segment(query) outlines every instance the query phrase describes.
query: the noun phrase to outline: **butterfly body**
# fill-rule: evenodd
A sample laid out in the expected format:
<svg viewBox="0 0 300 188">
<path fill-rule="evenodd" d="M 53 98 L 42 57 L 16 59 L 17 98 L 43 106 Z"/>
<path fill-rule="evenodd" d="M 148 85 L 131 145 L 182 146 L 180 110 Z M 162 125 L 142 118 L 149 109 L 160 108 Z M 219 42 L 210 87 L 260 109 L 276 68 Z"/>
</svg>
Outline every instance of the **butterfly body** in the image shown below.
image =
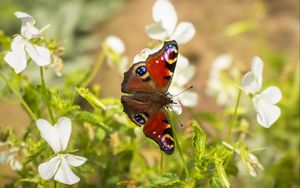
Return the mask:
<svg viewBox="0 0 300 188">
<path fill-rule="evenodd" d="M 139 62 L 132 65 L 127 72 L 124 73 L 124 79 L 121 86 L 122 93 L 128 93 L 120 98 L 124 108 L 124 111 L 133 122 L 139 126 L 143 125 L 144 134 L 155 141 L 160 147 L 160 149 L 169 154 L 173 153 L 174 149 L 173 135 L 166 109 L 167 108 L 174 103 L 171 96 L 167 91 L 171 82 L 177 61 L 178 47 L 176 41 L 167 41 L 160 50 L 153 54 L 149 55 L 146 61 Z"/>
</svg>

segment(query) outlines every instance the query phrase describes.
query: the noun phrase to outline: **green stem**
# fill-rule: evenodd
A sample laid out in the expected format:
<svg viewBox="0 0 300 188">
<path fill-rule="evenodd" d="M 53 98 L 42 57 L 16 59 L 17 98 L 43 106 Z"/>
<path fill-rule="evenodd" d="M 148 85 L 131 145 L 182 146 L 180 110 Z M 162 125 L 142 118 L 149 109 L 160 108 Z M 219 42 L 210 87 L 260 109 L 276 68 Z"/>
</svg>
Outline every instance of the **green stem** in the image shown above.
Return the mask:
<svg viewBox="0 0 300 188">
<path fill-rule="evenodd" d="M 55 123 L 55 120 L 53 114 L 51 110 L 51 106 L 49 102 L 49 100 L 48 91 L 47 91 L 45 82 L 44 78 L 43 67 L 40 67 L 40 77 L 43 91 L 44 97 L 44 99 L 46 103 L 49 115 L 52 123 Z"/>
<path fill-rule="evenodd" d="M 161 156 L 160 167 L 161 173 L 162 175 L 164 171 L 163 166 L 164 168 L 164 154 L 161 150 Z"/>
<path fill-rule="evenodd" d="M 35 121 L 37 120 L 37 117 L 36 116 L 30 108 L 28 104 L 26 102 L 19 94 L 17 91 L 9 82 L 1 73 L 0 76 L 5 82 L 10 89 L 18 99 L 21 103 L 24 108 L 31 118 Z"/>
<path fill-rule="evenodd" d="M 60 188 L 60 183 L 56 181 L 54 183 L 54 188 Z"/>
<path fill-rule="evenodd" d="M 184 158 L 181 148 L 178 141 L 177 137 L 175 133 L 175 131 L 173 131 L 173 133 L 175 141 L 176 144 L 180 155 L 180 157 L 182 161 L 183 166 L 185 171 L 186 176 L 188 176 L 189 172 L 188 174 L 188 171 L 185 159 Z"/>
<path fill-rule="evenodd" d="M 94 66 L 92 70 L 92 72 L 89 72 L 91 73 L 87 75 L 85 79 L 81 82 L 80 87 L 87 87 L 94 78 L 99 70 L 104 61 L 105 57 L 105 53 L 103 52 L 102 51 L 99 55 L 98 59 Z"/>
<path fill-rule="evenodd" d="M 232 128 L 235 126 L 237 119 L 237 113 L 240 100 L 242 90 L 240 88 L 238 94 L 238 96 L 237 97 L 234 111 L 232 123 L 229 128 L 228 133 L 226 139 L 227 142 L 229 142 L 231 133 L 232 132 Z"/>
</svg>

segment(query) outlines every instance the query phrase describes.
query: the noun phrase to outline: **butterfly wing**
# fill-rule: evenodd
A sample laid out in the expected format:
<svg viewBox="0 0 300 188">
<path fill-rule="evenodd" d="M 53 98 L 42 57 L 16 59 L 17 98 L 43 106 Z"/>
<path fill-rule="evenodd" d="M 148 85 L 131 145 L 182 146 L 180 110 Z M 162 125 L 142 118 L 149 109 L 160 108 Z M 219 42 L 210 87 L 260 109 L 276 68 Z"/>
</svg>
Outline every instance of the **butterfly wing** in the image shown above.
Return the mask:
<svg viewBox="0 0 300 188">
<path fill-rule="evenodd" d="M 173 134 L 166 112 L 163 108 L 159 109 L 149 103 L 145 103 L 138 100 L 132 96 L 122 96 L 121 101 L 124 107 L 124 112 L 128 114 L 129 118 L 136 124 L 139 126 L 144 126 L 143 130 L 145 135 L 156 142 L 160 147 L 161 150 L 168 154 L 172 154 L 174 151 L 174 147 Z"/>
<path fill-rule="evenodd" d="M 178 53 L 178 47 L 177 42 L 173 40 L 174 41 L 166 41 L 161 49 L 157 52 L 153 54 L 149 55 L 145 62 L 140 62 L 132 65 L 128 71 L 124 73 L 124 79 L 121 86 L 122 93 L 131 93 L 140 91 L 151 90 L 158 90 L 163 92 L 167 92 L 171 82 L 176 65 Z"/>
<path fill-rule="evenodd" d="M 153 113 L 147 121 L 144 126 L 144 130 L 143 130 L 145 135 L 153 140 L 159 145 L 161 150 L 168 154 L 172 154 L 174 151 L 174 142 L 172 129 L 168 120 L 167 115 L 165 110 L 161 110 L 161 111 Z"/>
</svg>

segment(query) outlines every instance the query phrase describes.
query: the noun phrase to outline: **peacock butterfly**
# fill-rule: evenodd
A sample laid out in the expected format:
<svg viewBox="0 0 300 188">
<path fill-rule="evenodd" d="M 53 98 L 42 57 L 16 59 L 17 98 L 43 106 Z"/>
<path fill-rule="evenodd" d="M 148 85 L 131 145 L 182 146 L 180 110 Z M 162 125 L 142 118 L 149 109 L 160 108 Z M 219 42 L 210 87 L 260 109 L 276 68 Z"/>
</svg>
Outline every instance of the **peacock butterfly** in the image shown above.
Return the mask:
<svg viewBox="0 0 300 188">
<path fill-rule="evenodd" d="M 176 65 L 178 53 L 178 46 L 177 41 L 173 40 L 164 42 L 164 44 L 161 49 L 154 53 L 149 55 L 146 60 L 133 64 L 128 71 L 124 73 L 124 79 L 121 85 L 121 92 L 129 94 L 121 96 L 121 101 L 124 108 L 124 112 L 128 115 L 132 122 L 139 126 L 144 126 L 143 129 L 145 135 L 156 142 L 160 147 L 161 150 L 168 154 L 172 154 L 175 149 L 172 129 L 170 123 L 167 113 L 166 108 L 170 107 L 172 104 L 176 103 L 168 92 L 167 92 L 171 82 Z"/>
</svg>

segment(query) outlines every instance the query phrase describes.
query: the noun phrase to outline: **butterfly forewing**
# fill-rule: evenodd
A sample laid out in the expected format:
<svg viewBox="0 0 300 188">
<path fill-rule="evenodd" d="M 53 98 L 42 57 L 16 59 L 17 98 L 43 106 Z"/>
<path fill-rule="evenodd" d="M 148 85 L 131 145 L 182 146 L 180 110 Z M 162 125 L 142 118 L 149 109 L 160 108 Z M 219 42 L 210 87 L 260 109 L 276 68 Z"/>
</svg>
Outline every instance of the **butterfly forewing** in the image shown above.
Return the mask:
<svg viewBox="0 0 300 188">
<path fill-rule="evenodd" d="M 171 82 L 176 65 L 177 61 L 178 51 L 178 46 L 176 41 L 167 41 L 160 50 L 153 54 L 149 55 L 145 62 L 141 62 L 133 64 L 128 71 L 124 73 L 124 79 L 121 85 L 121 91 L 124 93 L 131 93 L 139 91 L 152 90 L 158 90 L 163 92 L 167 92 Z"/>
</svg>

